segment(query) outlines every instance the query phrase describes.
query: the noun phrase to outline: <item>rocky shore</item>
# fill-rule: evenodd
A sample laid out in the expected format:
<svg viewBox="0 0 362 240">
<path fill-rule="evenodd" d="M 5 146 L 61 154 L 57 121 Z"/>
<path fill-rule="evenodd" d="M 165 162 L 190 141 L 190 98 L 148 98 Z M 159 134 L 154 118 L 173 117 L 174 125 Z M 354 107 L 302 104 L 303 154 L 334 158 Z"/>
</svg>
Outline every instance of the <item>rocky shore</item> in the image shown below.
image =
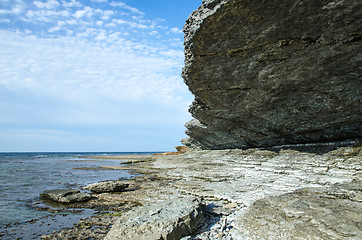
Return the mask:
<svg viewBox="0 0 362 240">
<path fill-rule="evenodd" d="M 68 207 L 92 209 L 96 212 L 92 217 L 84 218 L 72 227 L 41 237 L 45 239 L 149 239 L 204 239 L 238 239 L 362 239 L 362 212 L 361 93 L 360 55 L 361 43 L 361 3 L 353 0 L 299 1 L 204 0 L 199 8 L 191 14 L 185 25 L 185 66 L 183 70 L 183 77 L 195 99 L 189 110 L 194 119 L 186 124 L 188 139 L 183 140 L 185 147 L 178 153 L 143 156 L 109 156 L 104 159 L 119 159 L 123 163 L 119 166 L 102 166 L 101 169 L 123 169 L 138 174 L 133 179 L 116 184 L 109 182 L 86 187 L 93 192 L 90 201 L 78 203 L 69 203 Z M 105 191 L 102 185 L 112 185 L 117 191 Z M 80 193 L 74 192 L 77 200 Z"/>
<path fill-rule="evenodd" d="M 86 203 L 77 203 L 89 208 L 98 209 L 98 214 L 82 220 L 72 228 L 63 230 L 41 238 L 46 239 L 144 239 L 144 235 L 151 239 L 302 239 L 362 239 L 362 156 L 361 147 L 344 147 L 322 154 L 317 154 L 284 149 L 279 152 L 258 149 L 240 150 L 213 150 L 191 151 L 178 155 L 165 155 L 149 156 L 143 159 L 135 159 L 118 167 L 142 174 L 127 182 L 129 188 L 121 192 L 94 194 L 94 198 Z"/>
<path fill-rule="evenodd" d="M 191 150 L 182 149 L 182 153 L 162 154 L 150 156 L 127 156 L 104 157 L 122 161 L 121 166 L 103 166 L 102 169 L 125 169 L 137 174 L 133 179 L 115 184 L 110 182 L 88 186 L 93 193 L 88 202 L 70 203 L 66 206 L 94 210 L 97 214 L 81 220 L 72 227 L 42 237 L 42 239 L 140 239 L 226 240 L 263 239 L 362 239 L 362 214 L 361 89 L 361 2 L 352 0 L 300 1 L 203 0 L 201 6 L 191 14 L 185 25 L 185 66 L 183 70 L 183 77 L 195 99 L 189 110 L 194 119 L 185 124 L 189 137 L 181 142 Z M 118 191 L 104 191 L 104 185 L 111 186 Z M 80 192 L 74 191 L 75 198 L 84 197 Z"/>
</svg>

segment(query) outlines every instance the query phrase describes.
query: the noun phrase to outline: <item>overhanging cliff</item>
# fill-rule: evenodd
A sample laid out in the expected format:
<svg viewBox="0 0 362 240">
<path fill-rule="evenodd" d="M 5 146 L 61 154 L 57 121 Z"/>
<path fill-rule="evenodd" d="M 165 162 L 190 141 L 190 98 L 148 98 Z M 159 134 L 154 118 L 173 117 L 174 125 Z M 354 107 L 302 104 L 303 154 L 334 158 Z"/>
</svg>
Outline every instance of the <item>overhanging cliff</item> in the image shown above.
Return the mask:
<svg viewBox="0 0 362 240">
<path fill-rule="evenodd" d="M 185 37 L 185 66 L 183 70 L 184 81 L 196 98 L 190 108 L 190 112 L 195 119 L 186 124 L 188 139 L 183 140 L 184 144 L 191 148 L 212 149 L 264 147 L 277 145 L 337 141 L 362 137 L 362 82 L 361 78 L 362 44 L 362 2 L 354 0 L 323 1 L 315 0 L 207 0 L 198 9 L 191 14 L 184 27 Z"/>
</svg>

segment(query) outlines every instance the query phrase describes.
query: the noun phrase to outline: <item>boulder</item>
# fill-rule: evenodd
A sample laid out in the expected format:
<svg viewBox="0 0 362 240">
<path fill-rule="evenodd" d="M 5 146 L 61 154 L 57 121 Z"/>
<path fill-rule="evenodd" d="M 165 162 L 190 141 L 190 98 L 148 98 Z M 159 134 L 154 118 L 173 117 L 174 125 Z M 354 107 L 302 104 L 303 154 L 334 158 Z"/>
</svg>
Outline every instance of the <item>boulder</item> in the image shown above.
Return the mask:
<svg viewBox="0 0 362 240">
<path fill-rule="evenodd" d="M 57 189 L 55 190 L 49 190 L 44 192 L 40 194 L 40 197 L 47 200 L 50 200 L 61 203 L 69 203 L 82 202 L 87 201 L 91 199 L 91 195 L 86 193 L 82 193 L 78 190 L 74 189 Z"/>
<path fill-rule="evenodd" d="M 124 181 L 117 181 L 109 180 L 107 181 L 103 181 L 98 183 L 94 183 L 86 186 L 84 189 L 89 190 L 95 193 L 116 192 L 119 192 L 124 190 L 124 189 L 128 188 L 129 184 L 128 183 L 124 183 Z"/>
<path fill-rule="evenodd" d="M 183 70 L 184 79 L 195 99 L 189 110 L 195 119 L 185 125 L 190 138 L 182 142 L 190 148 L 211 149 L 266 147 L 288 144 L 319 143 L 362 138 L 362 78 L 361 74 L 362 24 L 362 2 L 354 0 L 328 0 L 324 1 L 276 0 L 261 1 L 249 0 L 206 0 L 196 11 L 191 14 L 184 27 L 185 37 L 185 66 Z"/>
<path fill-rule="evenodd" d="M 244 214 L 242 219 L 239 220 L 238 228 L 242 233 L 247 235 L 251 239 L 321 239 L 361 239 L 362 235 L 362 183 L 360 179 L 348 184 L 338 184 L 330 188 L 325 189 L 317 188 L 306 188 L 294 191 L 294 192 L 273 197 L 264 198 L 253 203 Z"/>
<path fill-rule="evenodd" d="M 137 240 L 142 240 L 146 239 L 151 240 L 161 239 L 168 240 L 180 239 L 181 237 L 189 235 L 198 228 L 204 219 L 203 211 L 203 207 L 199 199 L 189 196 L 184 196 L 182 197 L 172 198 L 169 200 L 151 204 L 140 207 L 129 212 L 120 218 L 113 226 L 105 238 L 107 240 L 114 240 L 119 239 L 126 240 L 130 239 Z"/>
</svg>

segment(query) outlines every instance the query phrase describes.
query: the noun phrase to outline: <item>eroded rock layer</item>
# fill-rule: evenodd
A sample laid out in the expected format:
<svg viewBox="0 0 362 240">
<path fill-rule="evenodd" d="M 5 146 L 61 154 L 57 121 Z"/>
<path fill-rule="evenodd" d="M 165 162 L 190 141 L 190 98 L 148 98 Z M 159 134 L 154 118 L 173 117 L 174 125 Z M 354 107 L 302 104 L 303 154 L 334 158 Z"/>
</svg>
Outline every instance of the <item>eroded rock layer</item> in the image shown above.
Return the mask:
<svg viewBox="0 0 362 240">
<path fill-rule="evenodd" d="M 184 27 L 185 37 L 185 64 L 183 75 L 185 82 L 196 98 L 189 110 L 195 119 L 185 125 L 190 138 L 183 140 L 184 144 L 192 148 L 213 149 L 263 147 L 287 144 L 329 142 L 362 137 L 362 110 L 361 97 L 362 83 L 361 78 L 362 2 L 354 0 L 323 1 L 313 0 L 271 0 L 265 1 L 243 0 L 210 0 L 203 2 L 199 9 L 191 14 Z"/>
<path fill-rule="evenodd" d="M 293 192 L 278 196 L 263 198 L 253 203 L 246 212 L 239 223 L 240 230 L 246 234 L 252 239 L 268 239 L 272 240 L 283 239 L 359 239 L 362 235 L 362 230 L 360 225 L 362 220 L 361 203 L 362 192 L 360 180 L 355 180 L 350 183 L 338 184 L 328 189 L 316 188 L 309 188 L 299 189 Z"/>
</svg>

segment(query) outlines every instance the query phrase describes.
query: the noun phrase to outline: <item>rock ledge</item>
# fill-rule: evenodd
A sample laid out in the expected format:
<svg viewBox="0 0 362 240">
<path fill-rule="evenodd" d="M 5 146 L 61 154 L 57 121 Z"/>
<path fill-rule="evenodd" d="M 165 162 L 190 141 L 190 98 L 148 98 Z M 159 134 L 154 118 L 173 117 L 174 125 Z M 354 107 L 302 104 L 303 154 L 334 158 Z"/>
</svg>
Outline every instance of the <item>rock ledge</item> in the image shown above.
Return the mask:
<svg viewBox="0 0 362 240">
<path fill-rule="evenodd" d="M 362 78 L 360 68 L 361 64 L 362 34 L 362 2 L 353 0 L 325 1 L 275 0 L 265 1 L 243 0 L 209 0 L 203 2 L 199 9 L 191 14 L 184 27 L 185 37 L 185 66 L 183 70 L 184 81 L 196 98 L 189 110 L 195 119 L 185 125 L 190 139 L 182 141 L 187 147 L 202 149 L 220 149 L 266 147 L 289 144 L 334 142 L 362 137 Z"/>
<path fill-rule="evenodd" d="M 140 207 L 129 212 L 118 221 L 112 228 L 105 238 L 106 240 L 125 239 L 141 240 L 146 239 L 163 239 L 168 240 L 179 239 L 192 233 L 203 222 L 203 215 L 202 206 L 199 199 L 191 196 L 184 196 L 170 199 L 170 200 L 152 204 Z"/>
</svg>

